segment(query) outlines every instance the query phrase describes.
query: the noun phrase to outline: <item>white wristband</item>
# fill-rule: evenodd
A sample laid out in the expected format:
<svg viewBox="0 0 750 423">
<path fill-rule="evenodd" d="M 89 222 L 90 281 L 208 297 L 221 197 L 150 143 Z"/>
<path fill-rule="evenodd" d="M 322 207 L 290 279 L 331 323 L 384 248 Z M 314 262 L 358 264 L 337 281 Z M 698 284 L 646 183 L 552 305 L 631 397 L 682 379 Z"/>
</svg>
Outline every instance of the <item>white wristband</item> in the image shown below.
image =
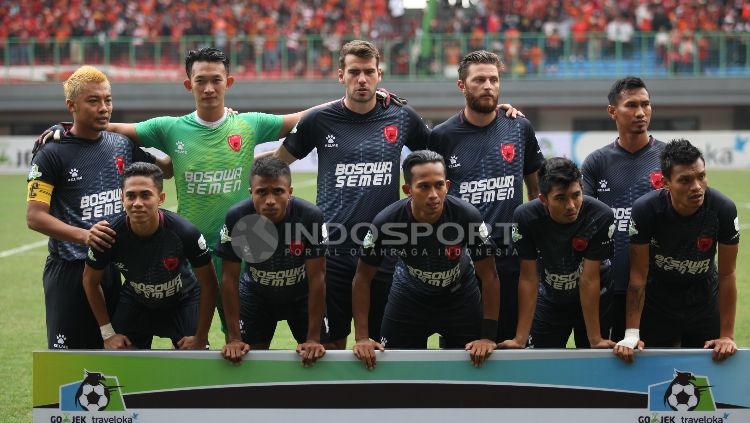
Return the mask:
<svg viewBox="0 0 750 423">
<path fill-rule="evenodd" d="M 640 339 L 639 336 L 639 329 L 626 329 L 623 339 L 616 344 L 619 346 L 624 346 L 631 349 L 635 349 Z"/>
<path fill-rule="evenodd" d="M 110 338 L 116 334 L 111 324 L 112 323 L 109 323 L 104 325 L 100 326 L 100 332 L 103 340 L 106 340 Z"/>
</svg>

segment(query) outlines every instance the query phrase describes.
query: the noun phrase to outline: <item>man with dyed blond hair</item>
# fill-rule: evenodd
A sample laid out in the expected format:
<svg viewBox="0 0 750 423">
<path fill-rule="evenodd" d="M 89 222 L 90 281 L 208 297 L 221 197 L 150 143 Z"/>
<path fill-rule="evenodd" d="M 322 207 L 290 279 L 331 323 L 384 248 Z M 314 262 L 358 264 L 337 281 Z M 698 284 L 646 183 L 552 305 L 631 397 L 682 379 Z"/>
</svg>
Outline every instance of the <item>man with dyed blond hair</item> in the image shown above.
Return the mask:
<svg viewBox="0 0 750 423">
<path fill-rule="evenodd" d="M 63 349 L 79 349 L 102 348 L 102 340 L 98 326 L 87 303 L 81 281 L 88 246 L 97 244 L 97 235 L 89 230 L 94 223 L 114 218 L 121 213 L 120 188 L 125 167 L 135 161 L 156 162 L 155 158 L 140 149 L 126 137 L 105 131 L 112 113 L 112 97 L 110 83 L 102 72 L 92 66 L 83 66 L 74 72 L 64 83 L 66 105 L 73 118 L 73 127 L 61 134 L 59 142 L 49 143 L 39 150 L 32 160 L 28 178 L 26 220 L 29 228 L 50 237 L 48 247 L 49 253 L 43 275 L 45 298 L 48 348 Z M 102 287 L 110 313 L 117 300 L 119 281 L 115 266 L 110 266 L 104 272 Z"/>
</svg>

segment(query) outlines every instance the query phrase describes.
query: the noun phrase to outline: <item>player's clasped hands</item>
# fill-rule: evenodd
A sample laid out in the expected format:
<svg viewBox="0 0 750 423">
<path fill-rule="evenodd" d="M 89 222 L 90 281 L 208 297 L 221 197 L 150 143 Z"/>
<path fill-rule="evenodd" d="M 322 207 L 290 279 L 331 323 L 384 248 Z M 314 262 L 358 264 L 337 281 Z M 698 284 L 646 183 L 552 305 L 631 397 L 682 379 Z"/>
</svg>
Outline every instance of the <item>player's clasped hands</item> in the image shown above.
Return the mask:
<svg viewBox="0 0 750 423">
<path fill-rule="evenodd" d="M 104 340 L 104 348 L 107 350 L 113 350 L 130 349 L 133 345 L 127 336 L 119 334 L 116 334 Z"/>
<path fill-rule="evenodd" d="M 240 340 L 230 340 L 222 349 L 222 354 L 223 358 L 233 362 L 237 363 L 241 362 L 244 355 L 251 349 L 250 345 Z"/>
<path fill-rule="evenodd" d="M 713 352 L 712 357 L 714 361 L 722 361 L 731 356 L 735 354 L 737 350 L 737 346 L 735 342 L 732 338 L 726 337 L 722 337 L 720 338 L 707 341 L 704 346 L 704 349 L 713 348 Z"/>
<path fill-rule="evenodd" d="M 368 370 L 374 369 L 376 364 L 375 349 L 382 351 L 384 351 L 384 345 L 368 338 L 357 340 L 353 348 L 354 355 L 363 363 Z"/>
<path fill-rule="evenodd" d="M 296 351 L 302 358 L 302 365 L 306 368 L 311 367 L 317 360 L 325 355 L 325 349 L 321 343 L 316 341 L 307 340 L 306 342 L 297 345 Z"/>
<path fill-rule="evenodd" d="M 497 345 L 495 342 L 488 339 L 481 339 L 467 343 L 465 349 L 469 352 L 472 363 L 475 367 L 480 367 L 484 362 L 492 353 L 496 349 Z"/>
<path fill-rule="evenodd" d="M 89 229 L 87 238 L 85 244 L 90 247 L 102 252 L 106 249 L 108 249 L 113 245 L 116 232 L 108 226 L 110 225 L 105 219 L 96 223 Z"/>
</svg>

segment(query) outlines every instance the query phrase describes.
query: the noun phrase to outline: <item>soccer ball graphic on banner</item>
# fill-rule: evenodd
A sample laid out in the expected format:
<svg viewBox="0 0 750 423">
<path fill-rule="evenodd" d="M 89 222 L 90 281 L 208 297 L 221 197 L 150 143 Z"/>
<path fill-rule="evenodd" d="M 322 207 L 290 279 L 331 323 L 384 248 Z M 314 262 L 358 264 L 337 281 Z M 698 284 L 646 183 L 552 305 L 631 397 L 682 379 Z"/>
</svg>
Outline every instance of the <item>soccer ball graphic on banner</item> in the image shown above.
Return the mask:
<svg viewBox="0 0 750 423">
<path fill-rule="evenodd" d="M 700 393 L 701 389 L 695 385 L 695 378 L 691 372 L 676 372 L 676 376 L 670 385 L 666 390 L 664 400 L 673 411 L 691 411 L 696 408 L 700 401 Z"/>
<path fill-rule="evenodd" d="M 93 385 L 87 384 L 82 384 L 81 389 L 81 393 L 77 398 L 80 405 L 88 411 L 97 411 L 104 410 L 109 403 L 110 395 L 109 390 L 104 385 L 100 384 Z"/>
<path fill-rule="evenodd" d="M 110 388 L 104 384 L 105 378 L 101 373 L 91 372 L 86 371 L 86 376 L 81 383 L 75 396 L 75 402 L 88 411 L 100 411 L 106 409 L 110 399 Z"/>
</svg>

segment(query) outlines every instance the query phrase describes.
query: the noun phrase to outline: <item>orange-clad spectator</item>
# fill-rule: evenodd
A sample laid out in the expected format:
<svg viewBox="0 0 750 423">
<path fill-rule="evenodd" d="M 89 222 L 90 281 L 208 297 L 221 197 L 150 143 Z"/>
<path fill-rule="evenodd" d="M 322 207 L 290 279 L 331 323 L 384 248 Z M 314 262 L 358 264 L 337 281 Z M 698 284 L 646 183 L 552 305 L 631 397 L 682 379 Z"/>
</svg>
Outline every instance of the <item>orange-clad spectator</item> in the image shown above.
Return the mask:
<svg viewBox="0 0 750 423">
<path fill-rule="evenodd" d="M 590 17 L 582 14 L 574 23 L 571 28 L 573 40 L 573 54 L 577 60 L 582 60 L 587 50 L 587 41 L 589 26 L 589 21 Z"/>
</svg>

